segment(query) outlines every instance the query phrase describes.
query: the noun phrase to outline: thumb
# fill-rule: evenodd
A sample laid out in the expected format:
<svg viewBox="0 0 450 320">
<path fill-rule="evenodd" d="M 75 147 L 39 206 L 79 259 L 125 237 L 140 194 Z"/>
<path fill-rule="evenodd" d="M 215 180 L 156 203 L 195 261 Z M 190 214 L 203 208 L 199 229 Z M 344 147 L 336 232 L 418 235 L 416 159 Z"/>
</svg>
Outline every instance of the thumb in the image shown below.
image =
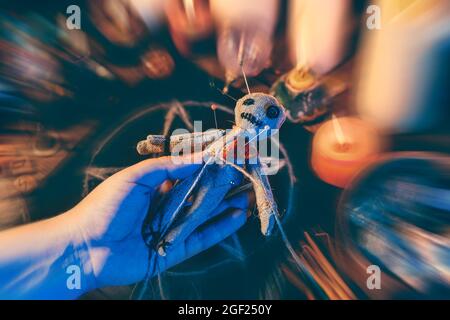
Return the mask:
<svg viewBox="0 0 450 320">
<path fill-rule="evenodd" d="M 201 163 L 194 163 L 191 156 L 187 157 L 164 156 L 159 158 L 144 160 L 117 173 L 115 178 L 131 183 L 139 184 L 153 188 L 158 186 L 166 180 L 172 180 L 181 179 L 193 174 L 201 167 Z"/>
</svg>

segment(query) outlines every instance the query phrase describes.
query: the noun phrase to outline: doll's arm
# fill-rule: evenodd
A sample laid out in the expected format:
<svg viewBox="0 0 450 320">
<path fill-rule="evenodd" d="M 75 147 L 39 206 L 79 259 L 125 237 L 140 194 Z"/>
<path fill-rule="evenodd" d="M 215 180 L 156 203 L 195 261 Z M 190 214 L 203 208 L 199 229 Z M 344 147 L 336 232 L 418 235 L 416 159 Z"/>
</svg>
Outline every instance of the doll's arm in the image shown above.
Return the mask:
<svg viewBox="0 0 450 320">
<path fill-rule="evenodd" d="M 225 135 L 225 130 L 219 129 L 212 129 L 205 132 L 198 132 L 173 135 L 169 138 L 163 135 L 149 135 L 146 140 L 140 141 L 137 145 L 137 150 L 140 155 L 146 155 L 156 153 L 163 153 L 167 151 L 174 152 L 186 151 L 193 152 L 202 150 L 208 145 Z"/>
<path fill-rule="evenodd" d="M 263 235 L 270 235 L 271 232 L 275 223 L 275 219 L 274 215 L 278 213 L 277 205 L 274 199 L 270 184 L 267 176 L 262 170 L 261 164 L 259 161 L 255 164 L 248 164 L 248 170 L 253 179 L 252 178 L 253 187 L 255 192 L 256 202 L 259 214 L 259 218 L 261 223 L 261 231 Z"/>
<path fill-rule="evenodd" d="M 148 135 L 146 139 L 147 140 L 143 140 L 139 141 L 136 148 L 138 153 L 141 155 L 146 155 L 156 153 L 162 153 L 164 152 L 166 148 L 166 144 L 168 140 L 166 136 L 162 135 Z"/>
</svg>

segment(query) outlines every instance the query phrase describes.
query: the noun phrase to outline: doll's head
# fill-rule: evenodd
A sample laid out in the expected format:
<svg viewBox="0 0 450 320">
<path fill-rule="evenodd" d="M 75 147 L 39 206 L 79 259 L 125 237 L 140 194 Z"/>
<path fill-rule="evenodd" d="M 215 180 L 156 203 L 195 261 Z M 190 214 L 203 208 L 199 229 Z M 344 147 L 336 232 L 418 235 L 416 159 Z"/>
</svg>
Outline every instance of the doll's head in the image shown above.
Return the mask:
<svg viewBox="0 0 450 320">
<path fill-rule="evenodd" d="M 235 122 L 237 127 L 246 130 L 253 129 L 255 130 L 267 128 L 271 130 L 275 129 L 279 129 L 285 120 L 286 116 L 285 113 L 285 109 L 278 101 L 275 97 L 264 93 L 252 93 L 246 95 L 237 101 L 235 109 Z"/>
</svg>

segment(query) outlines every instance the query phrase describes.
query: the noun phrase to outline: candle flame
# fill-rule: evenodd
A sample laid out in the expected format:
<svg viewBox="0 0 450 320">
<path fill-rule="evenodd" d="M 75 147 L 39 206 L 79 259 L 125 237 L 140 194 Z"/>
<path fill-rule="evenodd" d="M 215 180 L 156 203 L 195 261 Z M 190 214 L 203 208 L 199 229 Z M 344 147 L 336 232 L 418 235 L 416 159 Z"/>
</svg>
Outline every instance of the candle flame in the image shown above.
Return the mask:
<svg viewBox="0 0 450 320">
<path fill-rule="evenodd" d="M 299 34 L 296 40 L 296 70 L 304 69 L 308 70 L 308 59 L 306 47 L 307 47 L 307 34 L 308 36 L 307 27 L 307 22 L 306 15 L 302 10 L 298 18 L 298 26 L 300 26 L 296 29 L 301 31 L 297 34 Z"/>
<path fill-rule="evenodd" d="M 244 52 L 245 36 L 245 32 L 243 32 L 240 37 L 239 45 L 238 50 L 238 56 L 237 54 L 238 60 L 238 64 L 242 66 L 244 62 Z"/>
<path fill-rule="evenodd" d="M 196 17 L 194 2 L 194 0 L 183 0 L 183 4 L 186 11 L 186 15 L 189 22 L 190 23 L 194 22 Z"/>
<path fill-rule="evenodd" d="M 245 37 L 245 33 L 244 31 L 241 35 L 239 44 L 238 53 L 238 62 L 240 66 L 241 72 L 244 79 L 248 94 L 250 94 L 251 93 L 244 68 L 244 53 Z"/>
<path fill-rule="evenodd" d="M 348 143 L 344 134 L 340 123 L 336 116 L 333 113 L 332 116 L 332 121 L 335 134 L 337 140 L 340 145 L 342 146 Z"/>
</svg>

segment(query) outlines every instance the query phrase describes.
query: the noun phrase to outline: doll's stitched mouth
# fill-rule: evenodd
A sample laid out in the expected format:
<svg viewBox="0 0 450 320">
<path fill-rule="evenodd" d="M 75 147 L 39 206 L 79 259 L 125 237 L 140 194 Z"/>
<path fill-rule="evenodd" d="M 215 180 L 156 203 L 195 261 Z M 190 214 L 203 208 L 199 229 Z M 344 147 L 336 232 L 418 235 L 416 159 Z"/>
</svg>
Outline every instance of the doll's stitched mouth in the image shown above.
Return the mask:
<svg viewBox="0 0 450 320">
<path fill-rule="evenodd" d="M 258 120 L 257 119 L 255 116 L 250 113 L 249 113 L 244 112 L 240 115 L 242 119 L 245 119 L 254 125 L 258 126 L 258 127 L 262 125 L 262 122 Z"/>
</svg>

